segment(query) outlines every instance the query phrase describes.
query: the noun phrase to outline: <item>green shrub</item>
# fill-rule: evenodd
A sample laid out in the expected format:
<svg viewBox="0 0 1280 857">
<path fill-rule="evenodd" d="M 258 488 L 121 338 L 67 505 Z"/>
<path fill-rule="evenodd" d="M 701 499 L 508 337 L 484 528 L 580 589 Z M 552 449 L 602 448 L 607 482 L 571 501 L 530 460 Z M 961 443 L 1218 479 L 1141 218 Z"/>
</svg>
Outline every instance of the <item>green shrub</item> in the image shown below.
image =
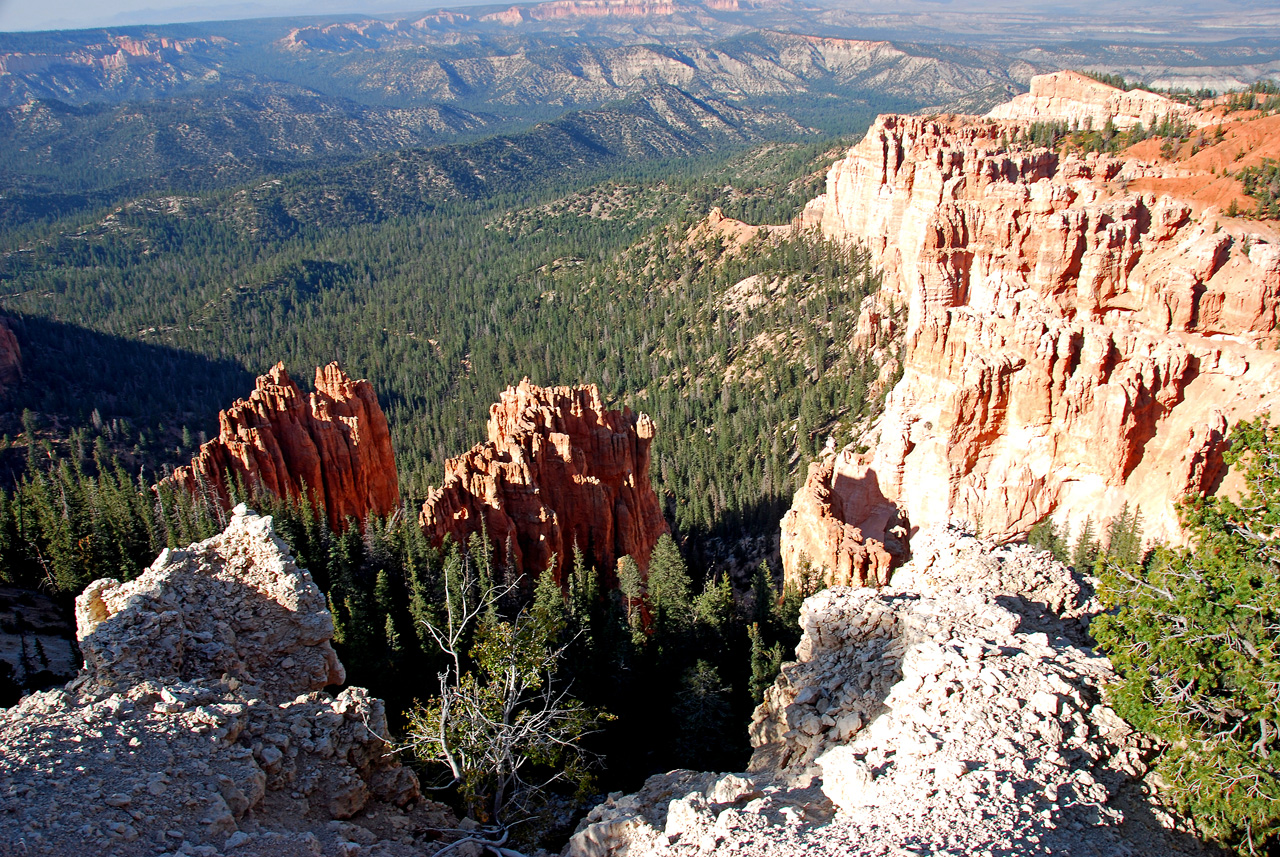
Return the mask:
<svg viewBox="0 0 1280 857">
<path fill-rule="evenodd" d="M 1122 677 L 1110 694 L 1113 706 L 1134 726 L 1169 742 L 1156 767 L 1180 810 L 1192 818 L 1202 834 L 1242 854 L 1273 853 L 1280 847 L 1280 430 L 1263 421 L 1237 425 L 1227 463 L 1244 467 L 1247 485 L 1240 500 L 1192 499 L 1184 504 L 1182 520 L 1190 535 L 1190 548 L 1158 549 L 1144 563 L 1109 560 L 1100 564 L 1100 595 L 1112 612 L 1094 622 L 1092 631 Z"/>
</svg>

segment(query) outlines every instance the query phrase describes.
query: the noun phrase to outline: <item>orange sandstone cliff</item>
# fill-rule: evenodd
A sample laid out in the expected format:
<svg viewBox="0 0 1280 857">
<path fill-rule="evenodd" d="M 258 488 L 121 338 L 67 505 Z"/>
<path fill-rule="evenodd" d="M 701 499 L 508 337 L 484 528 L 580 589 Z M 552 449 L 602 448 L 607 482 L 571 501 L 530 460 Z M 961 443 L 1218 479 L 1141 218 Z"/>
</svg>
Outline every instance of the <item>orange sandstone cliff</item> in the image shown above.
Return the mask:
<svg viewBox="0 0 1280 857">
<path fill-rule="evenodd" d="M 612 574 L 620 557 L 630 555 L 644 572 L 655 542 L 667 529 L 658 498 L 649 481 L 650 446 L 656 430 L 648 415 L 605 409 L 596 386 L 540 388 L 526 380 L 506 390 L 490 411 L 487 442 L 446 463 L 443 485 L 430 491 L 419 516 L 424 532 L 438 545 L 448 535 L 461 544 L 483 528 L 501 558 L 509 556 L 513 566 L 534 581 L 553 560 L 558 580 L 570 565 L 575 544 L 604 574 Z"/>
<path fill-rule="evenodd" d="M 329 522 L 335 529 L 343 527 L 349 517 L 363 522 L 370 514 L 385 515 L 398 508 L 399 486 L 388 426 L 371 384 L 365 380 L 353 381 L 334 363 L 316 370 L 314 393 L 304 394 L 280 363 L 258 379 L 253 393 L 220 413 L 218 437 L 203 444 L 190 466 L 177 468 L 166 481 L 197 492 L 202 482 L 212 488 L 224 505 L 229 502 L 226 480 L 227 473 L 249 485 L 286 497 L 299 498 L 305 488 L 309 496 L 323 501 Z"/>
<path fill-rule="evenodd" d="M 1029 119 L 882 116 L 828 175 L 826 193 L 807 207 L 800 224 L 818 227 L 827 238 L 862 243 L 885 274 L 881 292 L 867 300 L 860 336 L 880 333 L 896 308 L 905 308 L 903 373 L 869 439 L 875 449 L 857 473 L 905 511 L 913 526 L 962 521 L 1000 538 L 1017 538 L 1047 516 L 1076 532 L 1086 516 L 1103 525 L 1126 504 L 1142 509 L 1147 536 L 1178 540 L 1175 504 L 1185 493 L 1215 490 L 1222 475 L 1223 440 L 1230 423 L 1272 410 L 1280 388 L 1276 325 L 1280 294 L 1280 231 L 1271 224 L 1228 217 L 1190 192 L 1213 177 L 1182 164 L 1122 156 L 1077 156 L 1013 143 Z M 815 467 L 782 529 L 787 574 L 795 575 L 796 535 L 824 514 L 853 524 L 867 517 L 867 510 L 816 504 L 813 497 L 831 493 L 842 464 Z M 804 545 L 811 560 L 833 569 L 850 561 L 834 541 Z M 1113 88 L 1083 79 L 1102 92 L 1077 92 L 1070 111 L 1080 103 L 1128 105 Z M 996 108 L 989 116 L 1053 118 L 1054 100 L 1046 97 L 1033 111 Z M 1181 194 L 1152 192 L 1160 175 L 1177 175 Z M 1032 95 L 1058 90 L 1033 80 Z M 1171 105 L 1151 105 L 1144 94 L 1143 109 L 1174 111 Z"/>
</svg>

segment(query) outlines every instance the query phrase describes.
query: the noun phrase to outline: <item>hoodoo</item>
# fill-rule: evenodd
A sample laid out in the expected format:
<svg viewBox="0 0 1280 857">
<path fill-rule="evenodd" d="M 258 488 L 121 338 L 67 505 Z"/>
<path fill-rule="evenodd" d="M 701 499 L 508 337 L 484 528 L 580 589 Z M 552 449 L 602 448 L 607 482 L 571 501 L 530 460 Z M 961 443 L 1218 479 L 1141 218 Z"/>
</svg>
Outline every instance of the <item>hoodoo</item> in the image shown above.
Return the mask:
<svg viewBox="0 0 1280 857">
<path fill-rule="evenodd" d="M 1274 349 L 1280 293 L 1280 249 L 1268 224 L 1228 217 L 1190 194 L 1199 183 L 1222 180 L 1206 149 L 1193 164 L 1051 150 L 1028 143 L 1029 120 L 888 115 L 878 118 L 864 139 L 829 170 L 826 193 L 807 207 L 804 222 L 818 224 L 827 238 L 864 244 L 884 274 L 882 290 L 867 301 L 859 331 L 893 329 L 903 338 L 904 371 L 873 434 L 868 466 L 881 493 L 904 509 L 914 526 L 962 521 L 1000 539 L 1017 537 L 1048 516 L 1075 530 L 1087 515 L 1102 526 L 1126 504 L 1141 511 L 1148 536 L 1179 539 L 1175 505 L 1185 493 L 1213 490 L 1221 477 L 1224 437 L 1230 423 L 1271 410 L 1280 391 L 1280 362 Z M 1034 114 L 1012 107 L 989 114 L 1072 120 L 1081 102 L 1109 111 L 1128 109 L 1119 89 L 1074 77 L 1075 96 L 1046 98 Z M 813 491 L 830 491 L 830 466 L 816 469 L 789 517 L 809 515 Z M 1222 134 L 1206 134 L 1206 144 L 1236 157 L 1241 123 L 1227 123 Z M 854 525 L 870 515 L 845 503 L 840 520 Z M 1061 92 L 1064 83 L 1037 79 L 1032 93 Z M 1150 191 L 1167 172 L 1181 180 L 1157 196 Z M 1146 92 L 1142 110 L 1188 111 L 1170 101 L 1153 107 Z M 1187 117 L 1191 127 L 1224 121 L 1205 112 Z"/>
<path fill-rule="evenodd" d="M 350 517 L 362 522 L 370 515 L 386 515 L 399 505 L 398 480 L 388 425 L 371 384 L 366 380 L 353 381 L 334 363 L 316 370 L 314 393 L 305 396 L 281 363 L 259 378 L 252 393 L 219 414 L 219 436 L 203 444 L 190 466 L 178 468 L 165 480 L 193 491 L 209 485 L 224 505 L 230 505 L 227 474 L 251 487 L 265 489 L 281 497 L 298 498 L 305 492 L 323 502 L 331 526 L 339 530 Z"/>
<path fill-rule="evenodd" d="M 552 563 L 558 579 L 571 563 L 575 546 L 604 573 L 611 574 L 621 556 L 631 556 L 644 571 L 654 544 L 667 529 L 658 498 L 649 482 L 650 445 L 656 428 L 648 415 L 606 409 L 595 385 L 541 388 L 524 379 L 518 387 L 509 387 L 490 410 L 487 442 L 446 463 L 443 486 L 430 490 L 419 520 L 426 534 L 438 544 L 448 536 L 463 544 L 474 533 L 483 531 L 498 552 L 532 580 Z"/>
</svg>

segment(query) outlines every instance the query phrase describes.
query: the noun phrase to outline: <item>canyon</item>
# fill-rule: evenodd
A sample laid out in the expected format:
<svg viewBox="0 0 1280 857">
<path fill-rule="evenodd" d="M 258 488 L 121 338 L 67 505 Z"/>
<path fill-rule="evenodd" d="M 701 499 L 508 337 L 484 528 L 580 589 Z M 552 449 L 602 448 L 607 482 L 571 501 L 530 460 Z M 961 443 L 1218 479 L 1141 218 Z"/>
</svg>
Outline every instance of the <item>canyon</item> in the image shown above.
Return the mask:
<svg viewBox="0 0 1280 857">
<path fill-rule="evenodd" d="M 443 484 L 430 490 L 418 520 L 430 539 L 438 545 L 448 538 L 464 546 L 473 534 L 484 533 L 500 558 L 533 582 L 549 567 L 562 582 L 577 550 L 610 580 L 620 557 L 630 556 L 644 572 L 657 539 L 668 530 L 658 498 L 649 481 L 650 448 L 656 427 L 645 414 L 606 409 L 595 385 L 542 388 L 525 381 L 506 390 L 489 410 L 488 441 L 446 462 Z"/>
<path fill-rule="evenodd" d="M 203 443 L 190 465 L 177 468 L 163 481 L 198 494 L 210 493 L 228 509 L 232 501 L 228 478 L 251 490 L 266 490 L 282 498 L 307 499 L 323 507 L 332 529 L 343 530 L 351 519 L 360 524 L 372 515 L 385 516 L 400 507 L 399 485 L 388 425 L 371 384 L 366 380 L 353 381 L 334 363 L 316 369 L 314 391 L 306 395 L 290 377 L 281 362 L 259 377 L 251 394 L 220 413 L 218 437 Z"/>
<path fill-rule="evenodd" d="M 1159 854 L 1204 854 L 1143 777 L 1157 747 L 1118 718 L 1103 695 L 1116 673 L 1090 645 L 1088 622 L 1101 611 L 1086 577 L 1015 541 L 1045 519 L 1072 533 L 1137 508 L 1149 537 L 1180 539 L 1176 503 L 1184 493 L 1231 490 L 1222 456 L 1233 421 L 1270 412 L 1280 388 L 1276 314 L 1280 291 L 1280 234 L 1273 223 L 1226 216 L 1226 206 L 1246 200 L 1231 173 L 1273 156 L 1274 122 L 1184 105 L 1066 73 L 1033 79 L 1032 91 L 984 115 L 884 115 L 829 171 L 825 190 L 795 224 L 841 245 L 865 247 L 881 279 L 864 304 L 852 345 L 884 362 L 885 409 L 844 447 L 819 455 L 781 524 L 785 581 L 809 589 L 816 570 L 833 586 L 803 602 L 800 645 L 752 717 L 750 767 L 730 775 L 676 771 L 651 778 L 636 795 L 612 794 L 582 821 L 565 855 L 738 853 L 1035 853 L 1112 854 L 1134 843 Z M 22 803 L 22 813 L 0 813 L 0 837 L 36 854 L 89 845 L 113 853 L 428 853 L 457 822 L 393 756 L 384 706 L 361 688 L 325 692 L 346 681 L 324 597 L 264 519 L 237 505 L 224 534 L 162 555 L 135 579 L 96 579 L 75 602 L 85 671 L 66 688 L 33 694 L 0 718 L 0 793 Z M 416 522 L 435 546 L 483 535 L 527 583 L 549 570 L 562 585 L 578 553 L 609 579 L 624 555 L 644 570 L 668 522 L 649 478 L 656 424 L 646 414 L 611 407 L 597 386 L 543 387 L 524 379 L 489 408 L 488 440 L 445 462 L 442 484 L 429 490 Z M 219 432 L 168 483 L 232 505 L 232 480 L 288 498 L 314 497 L 335 530 L 398 510 L 400 497 L 389 427 L 370 382 L 352 380 L 335 364 L 319 368 L 309 394 L 278 364 L 219 418 Z M 1171 156 L 1153 139 L 1117 153 L 1074 154 L 1033 144 L 1037 123 L 1132 127 L 1176 114 L 1193 132 Z M 729 257 L 786 228 L 749 228 L 714 209 L 696 243 L 723 237 Z M 538 269 L 541 306 L 569 299 L 581 283 L 552 277 L 558 259 Z M 399 632 L 389 610 L 373 637 L 393 651 Z M 442 375 L 483 389 L 466 351 L 465 370 Z M 556 9 L 630 9 L 632 4 L 564 4 Z M 757 280 L 744 311 L 770 300 Z"/>
<path fill-rule="evenodd" d="M 903 376 L 888 395 L 883 414 L 861 441 L 872 450 L 856 467 L 848 455 L 814 468 L 783 529 L 783 556 L 791 579 L 802 551 L 815 565 L 834 570 L 857 564 L 868 543 L 884 544 L 883 514 L 870 514 L 882 497 L 895 503 L 915 527 L 955 522 L 1004 540 L 1017 539 L 1046 518 L 1070 534 L 1089 521 L 1101 529 L 1125 508 L 1140 510 L 1147 538 L 1179 541 L 1177 504 L 1185 494 L 1218 491 L 1224 480 L 1222 457 L 1230 424 L 1271 412 L 1280 391 L 1276 325 L 1280 294 L 1280 236 L 1273 223 L 1226 216 L 1228 200 L 1247 200 L 1227 172 L 1261 163 L 1273 144 L 1246 145 L 1265 130 L 1211 108 L 1197 111 L 1149 93 L 1127 93 L 1074 73 L 1036 77 L 1030 93 L 980 116 L 882 116 L 828 173 L 826 191 L 806 208 L 798 223 L 836 241 L 859 243 L 883 273 L 882 288 L 865 302 L 858 335 L 867 349 L 902 350 Z M 1158 156 L 1152 139 L 1116 155 L 1063 153 L 1027 143 L 1032 121 L 1087 122 L 1127 116 L 1141 122 L 1164 110 L 1202 130 L 1169 159 Z M 870 507 L 854 509 L 822 498 L 847 493 L 855 480 L 871 480 Z M 865 539 L 845 536 L 819 518 L 866 524 Z M 1211 201 L 1194 193 L 1213 182 L 1218 186 Z"/>
</svg>

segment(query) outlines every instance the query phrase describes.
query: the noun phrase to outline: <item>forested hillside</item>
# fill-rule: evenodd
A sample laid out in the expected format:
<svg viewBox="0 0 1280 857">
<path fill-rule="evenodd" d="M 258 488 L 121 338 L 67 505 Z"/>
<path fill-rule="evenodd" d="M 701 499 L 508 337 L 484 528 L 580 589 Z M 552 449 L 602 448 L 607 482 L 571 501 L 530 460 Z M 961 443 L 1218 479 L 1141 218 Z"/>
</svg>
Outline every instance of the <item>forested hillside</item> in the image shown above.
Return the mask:
<svg viewBox="0 0 1280 857">
<path fill-rule="evenodd" d="M 532 169 L 503 183 L 511 192 L 471 201 L 427 188 L 398 170 L 399 158 L 215 194 L 141 199 L 90 220 L 55 225 L 12 241 L 4 255 L 5 309 L 18 315 L 29 380 L 15 395 L 10 435 L 20 432 L 15 415 L 30 408 L 50 431 L 103 424 L 117 447 L 153 467 L 176 462 L 213 424 L 216 411 L 247 390 L 246 380 L 280 358 L 300 372 L 333 359 L 376 384 L 391 422 L 407 500 L 420 500 L 448 458 L 480 439 L 488 405 L 502 388 L 526 375 L 538 383 L 598 383 L 611 399 L 651 413 L 660 425 L 655 478 L 682 533 L 740 532 L 745 521 L 771 530 L 824 426 L 842 412 L 861 407 L 857 385 L 826 380 L 834 365 L 858 366 L 846 345 L 869 274 L 851 253 L 796 237 L 729 254 L 714 240 L 691 244 L 685 234 L 716 205 L 748 218 L 786 222 L 820 183 L 828 147 L 776 144 L 732 158 L 647 162 L 637 157 L 613 179 L 572 189 L 575 170 Z M 724 295 L 733 284 L 758 272 L 766 277 L 764 301 L 748 310 Z"/>
<path fill-rule="evenodd" d="M 328 198 L 300 177 L 221 193 L 138 200 L 105 214 L 12 235 L 4 257 L 5 302 L 24 350 L 25 381 L 9 394 L 3 477 L 10 487 L 0 505 L 0 556 L 6 581 L 72 593 L 102 574 L 132 577 L 162 547 L 208 536 L 221 527 L 216 513 L 169 489 L 153 496 L 148 485 L 216 430 L 216 412 L 250 389 L 253 376 L 281 358 L 302 378 L 312 366 L 337 358 L 354 375 L 372 378 L 390 421 L 407 509 L 398 519 L 339 537 L 302 510 L 256 498 L 328 594 L 352 680 L 388 698 L 395 718 L 429 694 L 438 656 L 419 621 L 437 615 L 461 557 L 429 550 L 414 522 L 427 487 L 439 483 L 444 461 L 482 439 L 488 406 L 503 388 L 527 375 L 539 384 L 597 383 L 610 403 L 648 412 L 658 424 L 651 476 L 677 537 L 654 555 L 648 597 L 667 620 L 647 638 L 615 594 L 601 591 L 600 570 L 576 565 L 562 626 L 565 679 L 585 701 L 622 716 L 592 743 L 610 761 L 605 782 L 630 786 L 637 775 L 677 765 L 740 766 L 746 746 L 716 736 L 749 713 L 793 639 L 799 591 L 783 603 L 767 569 L 735 597 L 725 569 L 745 572 L 772 552 L 779 519 L 814 452 L 876 406 L 864 392 L 879 369 L 848 346 L 861 300 L 876 285 L 863 256 L 807 236 L 707 226 L 713 206 L 748 220 L 786 223 L 819 188 L 839 145 L 770 143 L 731 155 L 636 163 L 601 182 L 569 172 L 507 194 L 439 200 L 412 216 L 393 210 L 361 217 L 289 216 L 283 200 Z M 361 167 L 326 183 L 358 190 L 375 169 Z M 674 721 L 680 740 L 663 740 Z"/>
</svg>

